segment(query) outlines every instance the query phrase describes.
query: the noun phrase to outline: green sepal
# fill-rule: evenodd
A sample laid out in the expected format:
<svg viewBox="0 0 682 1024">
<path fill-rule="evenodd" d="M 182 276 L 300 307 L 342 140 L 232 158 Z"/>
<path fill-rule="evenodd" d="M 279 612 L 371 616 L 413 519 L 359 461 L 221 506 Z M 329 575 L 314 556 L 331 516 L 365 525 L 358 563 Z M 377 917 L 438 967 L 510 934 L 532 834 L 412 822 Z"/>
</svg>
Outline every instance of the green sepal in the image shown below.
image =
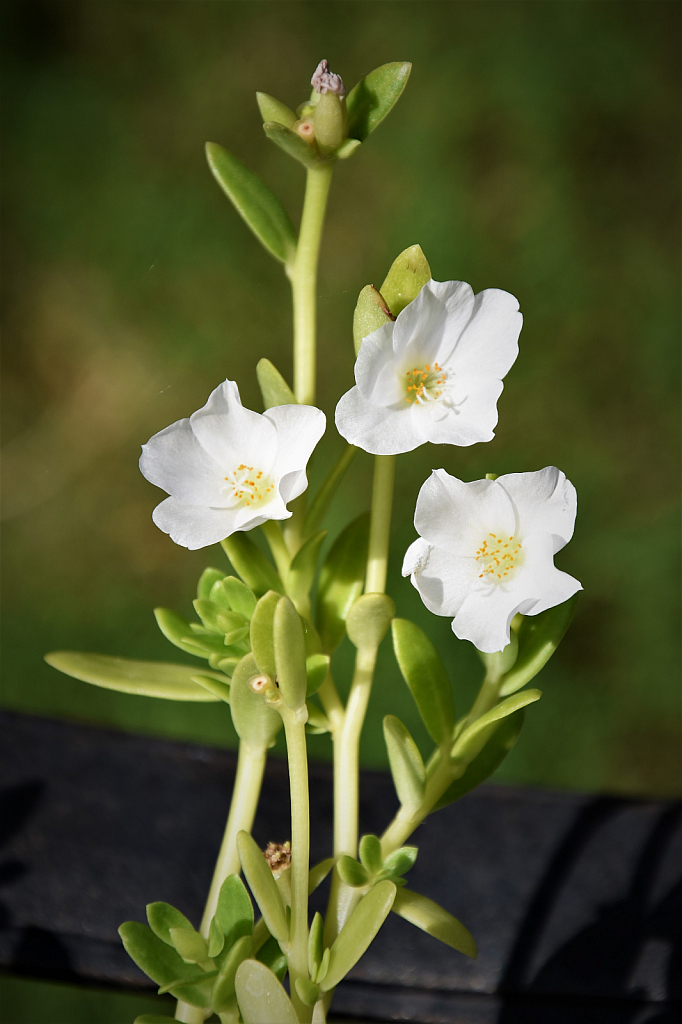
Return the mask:
<svg viewBox="0 0 682 1024">
<path fill-rule="evenodd" d="M 296 992 L 303 1003 L 308 1006 L 314 1006 L 317 1001 L 319 994 L 318 986 L 309 980 L 302 978 L 297 978 L 295 982 Z"/>
<path fill-rule="evenodd" d="M 128 921 L 121 925 L 118 931 L 127 953 L 140 969 L 158 985 L 164 985 L 179 979 L 189 982 L 199 979 L 203 973 L 194 965 L 186 964 L 174 948 L 162 941 L 148 926 L 136 921 Z"/>
<path fill-rule="evenodd" d="M 237 847 L 243 871 L 270 933 L 280 942 L 288 942 L 288 929 L 284 905 L 269 865 L 262 852 L 248 832 L 240 831 L 237 837 Z"/>
<path fill-rule="evenodd" d="M 211 591 L 215 583 L 219 582 L 225 577 L 225 573 L 218 569 L 211 567 L 207 567 L 202 573 L 197 586 L 197 597 L 201 599 L 211 599 Z"/>
<path fill-rule="evenodd" d="M 352 605 L 362 593 L 366 568 L 370 518 L 368 513 L 364 513 L 346 527 L 336 540 L 328 553 L 320 573 L 317 602 L 317 625 L 323 649 L 330 654 L 338 645 L 345 634 L 345 622 Z"/>
<path fill-rule="evenodd" d="M 351 641 L 357 649 L 374 649 L 378 648 L 388 629 L 395 614 L 395 604 L 387 594 L 369 593 L 361 596 L 355 601 L 348 613 L 346 620 L 346 630 Z"/>
<path fill-rule="evenodd" d="M 252 902 L 243 883 L 237 874 L 232 874 L 227 877 L 222 884 L 220 890 L 214 918 L 217 922 L 224 937 L 225 947 L 229 950 L 239 939 L 252 934 L 254 927 L 254 915 Z"/>
<path fill-rule="evenodd" d="M 169 928 L 169 933 L 174 946 L 179 954 L 185 962 L 199 964 L 206 962 L 208 958 L 208 947 L 206 941 L 190 924 L 189 926 L 174 926 Z"/>
<path fill-rule="evenodd" d="M 243 532 L 237 532 L 220 542 L 235 570 L 249 589 L 259 598 L 269 590 L 274 590 L 282 594 L 284 589 L 281 579 L 275 569 L 251 539 Z"/>
<path fill-rule="evenodd" d="M 477 946 L 468 929 L 452 915 L 433 901 L 406 888 L 401 888 L 396 894 L 392 909 L 395 913 L 452 948 L 474 959 L 477 955 Z"/>
<path fill-rule="evenodd" d="M 306 701 L 306 705 L 308 712 L 308 716 L 305 727 L 307 732 L 313 735 L 320 735 L 330 731 L 330 723 L 323 711 L 315 704 L 311 701 Z"/>
<path fill-rule="evenodd" d="M 376 68 L 356 84 L 347 97 L 348 122 L 347 135 L 362 142 L 376 128 L 387 115 L 400 97 L 407 83 L 412 65 L 408 62 L 391 62 Z"/>
<path fill-rule="evenodd" d="M 206 156 L 212 173 L 246 224 L 268 252 L 284 263 L 290 262 L 295 254 L 297 239 L 291 220 L 279 200 L 269 187 L 237 158 L 218 144 L 208 142 L 206 146 Z"/>
<path fill-rule="evenodd" d="M 307 691 L 307 696 L 312 696 L 317 692 L 325 680 L 329 670 L 330 662 L 330 656 L 322 654 L 313 654 L 306 659 Z"/>
<path fill-rule="evenodd" d="M 273 633 L 275 612 L 280 600 L 280 594 L 272 590 L 259 599 L 251 619 L 250 628 L 250 639 L 252 651 L 259 672 L 267 674 L 274 682 L 277 672 L 275 660 L 274 639 Z"/>
<path fill-rule="evenodd" d="M 263 122 L 275 122 L 283 125 L 291 129 L 297 119 L 297 114 L 281 101 L 266 93 L 258 91 L 256 94 L 256 98 L 261 116 Z"/>
<path fill-rule="evenodd" d="M 229 950 L 223 962 L 213 987 L 212 1005 L 215 1012 L 220 1013 L 228 1009 L 232 1004 L 235 998 L 235 978 L 237 970 L 241 963 L 253 955 L 253 941 L 250 935 L 240 937 Z"/>
<path fill-rule="evenodd" d="M 412 736 L 404 725 L 396 716 L 386 715 L 383 721 L 384 735 L 388 753 L 391 771 L 396 791 L 401 804 L 408 812 L 416 811 L 423 801 L 426 774 L 421 756 Z"/>
<path fill-rule="evenodd" d="M 391 878 L 395 881 L 412 868 L 417 858 L 418 848 L 407 846 L 398 849 L 388 856 L 383 864 L 381 872 L 383 876 Z"/>
<path fill-rule="evenodd" d="M 230 609 L 244 616 L 245 619 L 250 621 L 256 606 L 257 598 L 245 583 L 233 576 L 225 576 L 221 582 L 220 588 L 222 593 L 226 598 Z M 211 592 L 211 599 L 220 603 L 215 584 Z"/>
<path fill-rule="evenodd" d="M 383 862 L 381 847 L 381 843 L 378 837 L 372 834 L 365 834 L 361 839 L 359 845 L 359 858 L 366 871 L 371 875 L 377 874 L 381 870 Z"/>
<path fill-rule="evenodd" d="M 280 982 L 283 980 L 288 968 L 288 962 L 277 941 L 274 937 L 270 936 L 256 954 L 256 959 L 265 964 L 275 975 Z"/>
<path fill-rule="evenodd" d="M 170 609 L 158 607 L 153 610 L 159 628 L 165 637 L 177 647 L 185 652 L 205 659 L 208 655 L 191 639 L 186 639 L 192 632 L 188 621 Z"/>
<path fill-rule="evenodd" d="M 415 299 L 423 287 L 431 278 L 431 271 L 420 245 L 416 244 L 404 250 L 393 263 L 380 289 L 381 294 L 393 314 L 396 318 L 402 310 Z"/>
<path fill-rule="evenodd" d="M 325 991 L 335 988 L 357 962 L 372 942 L 391 909 L 396 895 L 397 889 L 394 883 L 388 880 L 383 880 L 373 887 L 368 894 L 363 897 L 348 919 L 331 947 L 329 966 L 326 976 L 320 983 L 320 988 Z"/>
<path fill-rule="evenodd" d="M 327 534 L 327 530 L 321 530 L 308 538 L 303 544 L 292 560 L 290 566 L 287 579 L 289 591 L 295 599 L 305 597 L 309 592 L 314 579 L 320 547 Z"/>
<path fill-rule="evenodd" d="M 237 997 L 243 1020 L 248 1024 L 263 1024 L 270 1022 L 281 1024 L 298 1024 L 298 1017 L 285 990 L 272 971 L 258 960 L 249 959 L 242 962 L 237 971 L 235 985 Z"/>
<path fill-rule="evenodd" d="M 230 703 L 230 687 L 228 683 L 224 681 L 220 681 L 211 677 L 200 674 L 192 676 L 192 681 L 201 686 L 216 697 L 228 704 Z"/>
<path fill-rule="evenodd" d="M 503 720 L 480 752 L 467 766 L 464 774 L 454 781 L 435 805 L 434 811 L 446 806 L 462 797 L 475 788 L 493 774 L 515 744 L 524 721 L 525 710 L 521 709 Z"/>
<path fill-rule="evenodd" d="M 369 881 L 369 875 L 363 865 L 348 855 L 341 855 L 336 862 L 336 868 L 340 878 L 347 885 L 354 888 L 361 888 L 367 885 Z"/>
<path fill-rule="evenodd" d="M 217 918 L 214 916 L 210 922 L 208 942 L 208 954 L 209 958 L 213 959 L 219 956 L 223 949 L 225 944 L 225 938 Z"/>
<path fill-rule="evenodd" d="M 309 872 L 308 891 L 310 895 L 324 880 L 334 866 L 334 858 L 327 858 L 312 867 Z"/>
<path fill-rule="evenodd" d="M 297 133 L 289 128 L 276 122 L 267 122 L 262 126 L 266 136 L 285 152 L 308 168 L 315 166 L 319 160 L 316 150 Z"/>
<path fill-rule="evenodd" d="M 290 387 L 271 361 L 265 358 L 261 358 L 256 367 L 256 373 L 265 409 L 291 404 L 297 404 L 297 400 Z"/>
<path fill-rule="evenodd" d="M 321 963 L 324 951 L 323 938 L 324 922 L 320 913 L 316 912 L 310 927 L 308 943 L 308 966 L 310 977 L 315 980 L 317 970 Z"/>
<path fill-rule="evenodd" d="M 339 159 L 343 160 L 347 159 L 353 155 L 361 145 L 360 141 L 357 139 L 346 138 L 334 152 L 334 156 Z"/>
<path fill-rule="evenodd" d="M 150 927 L 154 934 L 166 944 L 174 948 L 176 947 L 170 934 L 170 928 L 179 927 L 192 928 L 191 922 L 179 911 L 173 905 L 160 901 L 147 904 L 146 911 L 147 919 Z"/>
<path fill-rule="evenodd" d="M 313 118 L 316 144 L 323 155 L 329 155 L 341 145 L 346 136 L 347 114 L 345 100 L 332 92 L 321 93 L 315 108 Z"/>
<path fill-rule="evenodd" d="M 395 656 L 404 679 L 411 692 L 425 726 L 434 742 L 440 745 L 451 739 L 456 720 L 452 691 L 446 670 L 439 655 L 431 641 L 417 625 L 405 619 L 393 619 L 392 632 Z"/>
<path fill-rule="evenodd" d="M 518 632 L 518 654 L 513 668 L 503 677 L 500 692 L 501 696 L 507 696 L 515 692 L 534 678 L 544 666 L 553 654 L 567 630 L 574 615 L 578 599 L 577 593 L 567 601 L 535 616 L 524 616 Z"/>
<path fill-rule="evenodd" d="M 356 357 L 358 355 L 363 341 L 368 336 L 386 324 L 395 320 L 381 294 L 373 285 L 367 285 L 360 292 L 353 316 L 353 338 Z"/>
<path fill-rule="evenodd" d="M 451 753 L 452 758 L 468 761 L 472 760 L 482 748 L 490 727 L 494 727 L 496 723 L 531 703 L 535 702 L 542 696 L 542 692 L 536 689 L 530 689 L 506 698 L 479 718 L 461 733 L 453 745 Z"/>
<path fill-rule="evenodd" d="M 277 734 L 282 726 L 282 720 L 277 711 L 268 706 L 263 695 L 255 692 L 248 686 L 249 679 L 258 674 L 259 670 L 252 654 L 248 654 L 240 661 L 233 674 L 230 687 L 230 705 L 234 727 L 242 741 L 254 747 L 269 747 L 273 745 Z"/>
<path fill-rule="evenodd" d="M 99 687 L 129 694 L 179 701 L 210 702 L 219 699 L 192 680 L 197 673 L 197 666 L 158 662 L 145 662 L 105 655 L 81 652 L 57 651 L 44 656 L 46 662 L 54 668 L 72 677 Z"/>
</svg>

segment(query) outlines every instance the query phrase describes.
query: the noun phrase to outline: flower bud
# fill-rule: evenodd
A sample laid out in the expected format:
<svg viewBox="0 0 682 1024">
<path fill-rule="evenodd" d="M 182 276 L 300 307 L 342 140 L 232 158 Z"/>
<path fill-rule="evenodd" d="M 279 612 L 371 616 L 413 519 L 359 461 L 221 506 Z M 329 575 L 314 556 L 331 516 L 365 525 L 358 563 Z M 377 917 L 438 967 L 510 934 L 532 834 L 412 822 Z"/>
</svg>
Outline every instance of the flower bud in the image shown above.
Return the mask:
<svg viewBox="0 0 682 1024">
<path fill-rule="evenodd" d="M 314 112 L 314 124 L 316 140 L 322 153 L 329 153 L 341 144 L 345 137 L 347 121 L 347 114 L 345 100 L 334 92 L 328 91 L 321 94 Z"/>
</svg>

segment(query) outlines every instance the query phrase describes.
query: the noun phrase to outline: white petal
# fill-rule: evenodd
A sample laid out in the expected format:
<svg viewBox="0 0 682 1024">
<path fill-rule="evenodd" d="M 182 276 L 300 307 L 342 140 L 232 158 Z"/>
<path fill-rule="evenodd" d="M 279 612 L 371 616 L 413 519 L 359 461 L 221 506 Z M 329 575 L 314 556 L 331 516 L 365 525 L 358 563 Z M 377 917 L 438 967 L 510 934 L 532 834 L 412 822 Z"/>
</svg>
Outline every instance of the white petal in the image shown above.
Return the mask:
<svg viewBox="0 0 682 1024">
<path fill-rule="evenodd" d="M 193 414 L 190 419 L 192 429 L 202 446 L 224 470 L 231 471 L 241 464 L 252 466 L 266 474 L 270 472 L 277 450 L 276 431 L 271 421 L 260 414 L 242 407 L 236 383 L 226 381 L 213 391 L 205 406 Z"/>
<path fill-rule="evenodd" d="M 225 496 L 221 494 L 223 475 L 221 468 L 202 447 L 191 428 L 189 419 L 183 419 L 172 424 L 155 435 L 143 446 L 139 464 L 142 474 L 152 483 L 162 488 L 174 497 L 187 504 L 220 506 L 226 503 Z"/>
<path fill-rule="evenodd" d="M 442 398 L 413 406 L 415 427 L 424 441 L 464 446 L 492 440 L 498 417 L 496 403 L 503 389 L 502 382 L 494 378 L 478 377 L 455 374 L 448 382 L 447 392 Z"/>
<path fill-rule="evenodd" d="M 453 355 L 458 370 L 463 373 L 490 375 L 499 379 L 503 378 L 512 366 L 518 354 L 518 340 L 523 320 L 517 299 L 508 292 L 498 289 L 488 289 L 476 295 L 473 313 L 455 348 Z"/>
<path fill-rule="evenodd" d="M 451 553 L 473 558 L 476 551 L 489 532 L 505 532 L 508 536 L 515 533 L 515 521 L 512 503 L 503 488 L 496 485 L 496 481 L 482 480 L 465 483 L 450 475 L 443 468 L 434 471 L 421 488 L 417 501 L 414 523 L 418 533 L 430 543 Z"/>
<path fill-rule="evenodd" d="M 292 514 L 287 508 L 279 493 L 273 490 L 271 500 L 264 502 L 255 501 L 249 504 L 245 504 L 236 510 L 234 530 L 239 531 L 249 530 L 272 518 L 278 520 L 289 518 Z"/>
<path fill-rule="evenodd" d="M 431 313 L 422 324 L 415 323 L 409 350 L 416 357 L 424 344 L 424 361 L 433 363 L 437 361 L 441 363 L 449 357 L 470 320 L 474 310 L 474 296 L 470 285 L 459 281 L 439 282 L 431 280 L 419 295 L 423 296 L 424 310 Z M 427 301 L 427 289 L 440 311 L 437 325 L 435 308 L 428 310 Z M 414 314 L 419 311 L 415 307 Z"/>
<path fill-rule="evenodd" d="M 431 546 L 421 538 L 417 538 L 408 548 L 405 554 L 401 572 L 404 577 L 420 571 L 426 564 Z"/>
<path fill-rule="evenodd" d="M 411 553 L 411 558 L 421 557 L 421 562 L 411 576 L 412 582 L 427 608 L 435 614 L 447 616 L 456 615 L 474 585 L 470 560 L 462 558 L 442 549 L 425 545 L 428 549 L 424 555 L 423 550 Z"/>
<path fill-rule="evenodd" d="M 338 431 L 347 441 L 372 454 L 397 454 L 413 450 L 423 443 L 422 439 L 415 431 L 411 414 L 411 407 L 407 405 L 399 409 L 374 405 L 364 398 L 358 387 L 354 387 L 341 398 L 336 408 L 335 420 Z"/>
<path fill-rule="evenodd" d="M 493 585 L 470 592 L 454 619 L 452 625 L 453 631 L 458 638 L 469 640 L 481 651 L 491 653 L 502 650 L 510 641 L 510 624 L 521 603 L 513 586 L 509 585 Z"/>
<path fill-rule="evenodd" d="M 510 496 L 516 509 L 521 531 L 525 534 L 536 531 L 542 531 L 553 535 L 555 554 L 572 538 L 577 511 L 577 496 L 575 487 L 557 467 L 547 467 L 537 472 L 507 474 L 499 477 L 496 482 L 501 485 Z"/>
<path fill-rule="evenodd" d="M 152 518 L 157 527 L 169 535 L 176 544 L 194 550 L 216 543 L 235 532 L 235 510 L 186 505 L 171 496 L 159 504 L 153 511 Z"/>
<path fill-rule="evenodd" d="M 405 389 L 400 380 L 393 347 L 393 337 L 394 323 L 387 323 L 363 340 L 355 366 L 355 378 L 360 391 L 367 400 L 377 405 L 386 406 L 405 400 Z"/>
<path fill-rule="evenodd" d="M 315 447 L 324 433 L 326 426 L 326 417 L 322 411 L 312 406 L 290 405 L 270 408 L 264 415 L 275 425 L 277 432 L 277 454 L 270 472 L 279 486 L 279 493 L 285 503 L 300 495 L 307 487 L 306 466 Z"/>
</svg>

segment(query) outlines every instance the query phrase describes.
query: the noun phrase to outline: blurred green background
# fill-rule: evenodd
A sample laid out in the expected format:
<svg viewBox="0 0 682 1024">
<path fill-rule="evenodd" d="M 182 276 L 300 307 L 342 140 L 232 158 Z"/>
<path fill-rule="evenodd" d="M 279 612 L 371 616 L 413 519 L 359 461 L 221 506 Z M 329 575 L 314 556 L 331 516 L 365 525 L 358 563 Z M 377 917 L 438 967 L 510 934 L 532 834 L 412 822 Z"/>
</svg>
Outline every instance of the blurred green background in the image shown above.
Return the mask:
<svg viewBox="0 0 682 1024">
<path fill-rule="evenodd" d="M 416 619 L 436 642 L 449 666 L 460 709 L 470 700 L 482 673 L 471 645 L 455 640 L 447 620 L 430 616 L 399 571 L 403 552 L 415 535 L 411 520 L 418 488 L 435 466 L 467 479 L 557 464 L 578 487 L 580 509 L 575 538 L 557 562 L 585 585 L 573 628 L 539 682 L 546 696 L 528 715 L 523 737 L 498 774 L 501 781 L 667 796 L 680 790 L 678 598 L 679 120 L 679 5 L 672 2 L 202 2 L 10 0 L 4 4 L 4 677 L 2 701 L 12 709 L 229 746 L 236 739 L 224 706 L 169 703 L 114 694 L 61 676 L 41 662 L 45 650 L 70 648 L 183 661 L 158 632 L 150 608 L 161 603 L 189 615 L 196 579 L 206 564 L 226 565 L 219 548 L 187 553 L 154 527 L 149 514 L 163 496 L 137 472 L 138 446 L 159 429 L 196 409 L 225 376 L 238 380 L 245 404 L 260 409 L 254 366 L 265 355 L 290 375 L 290 302 L 284 275 L 239 220 L 207 171 L 202 146 L 209 139 L 228 146 L 275 187 L 296 221 L 300 208 L 303 174 L 262 133 L 253 93 L 262 89 L 295 106 L 307 96 L 310 75 L 323 55 L 349 85 L 385 60 L 413 60 L 413 75 L 399 105 L 355 157 L 336 170 L 320 274 L 320 404 L 332 421 L 335 402 L 352 383 L 351 315 L 361 286 L 380 281 L 397 252 L 419 241 L 436 277 L 504 288 L 518 296 L 525 318 L 520 357 L 506 380 L 495 441 L 465 449 L 429 445 L 400 458 L 390 584 L 399 614 Z M 384 650 L 362 749 L 366 765 L 385 765 L 381 718 L 396 712 L 423 744 L 426 740 L 389 648 Z M 360 455 L 329 521 L 330 537 L 367 506 L 372 459 Z M 313 488 L 341 444 L 329 429 L 311 468 Z M 310 743 L 313 756 L 329 757 L 327 736 Z M 349 650 L 340 650 L 337 675 L 348 678 Z"/>
</svg>

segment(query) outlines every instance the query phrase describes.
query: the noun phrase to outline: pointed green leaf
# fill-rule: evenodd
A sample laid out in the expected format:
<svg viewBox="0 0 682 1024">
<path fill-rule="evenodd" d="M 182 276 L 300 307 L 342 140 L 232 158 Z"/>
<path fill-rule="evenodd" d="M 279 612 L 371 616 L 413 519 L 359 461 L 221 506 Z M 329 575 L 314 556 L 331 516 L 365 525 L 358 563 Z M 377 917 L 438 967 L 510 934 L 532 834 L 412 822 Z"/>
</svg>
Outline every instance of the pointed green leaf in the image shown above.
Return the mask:
<svg viewBox="0 0 682 1024">
<path fill-rule="evenodd" d="M 286 381 L 269 359 L 261 358 L 256 367 L 256 373 L 265 409 L 291 404 L 297 404 L 296 398 Z"/>
<path fill-rule="evenodd" d="M 215 178 L 249 228 L 264 247 L 276 258 L 286 263 L 294 257 L 297 241 L 295 231 L 288 215 L 273 192 L 259 177 L 232 154 L 216 143 L 206 143 L 206 153 L 209 166 Z"/>
<path fill-rule="evenodd" d="M 515 744 L 522 726 L 525 713 L 522 709 L 503 719 L 481 751 L 467 766 L 464 774 L 453 782 L 433 808 L 437 810 L 459 799 L 475 788 L 493 774 Z"/>
<path fill-rule="evenodd" d="M 307 688 L 307 696 L 312 696 L 320 687 L 326 678 L 329 670 L 330 660 L 329 655 L 319 654 L 310 655 L 306 660 Z"/>
<path fill-rule="evenodd" d="M 303 629 L 299 615 L 290 599 L 283 596 L 277 603 L 273 624 L 274 652 L 276 668 L 276 676 L 281 696 L 288 707 L 295 710 L 303 707 L 305 703 L 307 686 L 305 642 Z"/>
<path fill-rule="evenodd" d="M 172 995 L 177 999 L 190 1004 L 196 1006 L 206 1009 L 211 1006 L 211 997 L 214 980 L 217 975 L 217 971 L 212 971 L 208 973 L 203 973 L 199 979 L 190 983 L 175 984 L 169 990 Z"/>
<path fill-rule="evenodd" d="M 392 881 L 384 880 L 375 885 L 359 903 L 341 930 L 331 949 L 328 973 L 320 985 L 321 991 L 328 991 L 337 986 L 364 953 L 373 940 L 391 909 L 397 890 Z"/>
<path fill-rule="evenodd" d="M 310 977 L 314 979 L 318 967 L 321 963 L 324 951 L 323 940 L 324 921 L 320 913 L 316 911 L 310 928 L 308 944 L 308 965 Z"/>
<path fill-rule="evenodd" d="M 390 111 L 402 93 L 409 77 L 412 65 L 408 62 L 391 62 L 378 67 L 356 84 L 347 97 L 348 122 L 347 135 L 362 141 L 377 127 Z"/>
<path fill-rule="evenodd" d="M 401 804 L 408 812 L 417 810 L 423 801 L 425 781 L 425 769 L 420 753 L 409 731 L 397 717 L 390 715 L 384 717 L 384 733 L 394 785 Z"/>
<path fill-rule="evenodd" d="M 380 289 L 382 295 L 394 316 L 398 316 L 401 311 L 416 298 L 422 288 L 431 278 L 431 273 L 429 265 L 419 245 L 415 244 L 404 250 L 396 259 L 392 265 Z"/>
<path fill-rule="evenodd" d="M 146 925 L 132 920 L 121 925 L 118 930 L 127 953 L 140 969 L 158 985 L 164 985 L 178 979 L 183 979 L 190 982 L 200 978 L 203 972 L 195 966 L 184 962 L 175 949 L 165 943 Z"/>
<path fill-rule="evenodd" d="M 305 541 L 291 562 L 288 577 L 289 591 L 295 599 L 299 596 L 303 598 L 309 593 L 314 579 L 320 547 L 327 534 L 326 529 L 316 533 Z"/>
<path fill-rule="evenodd" d="M 355 888 L 361 888 L 368 884 L 369 880 L 369 875 L 365 868 L 353 858 L 346 855 L 341 855 L 337 861 L 336 866 L 339 876 L 344 883 L 349 886 Z"/>
<path fill-rule="evenodd" d="M 347 159 L 353 155 L 361 145 L 360 140 L 347 138 L 339 145 L 334 154 L 337 158 L 343 160 Z"/>
<path fill-rule="evenodd" d="M 454 744 L 451 753 L 451 757 L 468 761 L 472 760 L 483 748 L 488 736 L 492 734 L 492 728 L 496 723 L 520 709 L 540 699 L 542 692 L 536 689 L 530 689 L 513 695 L 503 700 L 492 709 L 483 715 L 462 732 Z"/>
<path fill-rule="evenodd" d="M 390 854 L 383 863 L 382 872 L 387 876 L 393 876 L 400 877 L 412 868 L 416 860 L 418 852 L 418 847 L 403 847 Z"/>
<path fill-rule="evenodd" d="M 306 979 L 302 978 L 297 978 L 295 984 L 296 992 L 303 1003 L 308 1006 L 314 1006 L 317 1001 L 319 993 L 318 986 Z"/>
<path fill-rule="evenodd" d="M 283 902 L 269 865 L 262 852 L 248 832 L 240 831 L 237 838 L 237 847 L 243 871 L 270 933 L 280 942 L 288 942 L 288 930 Z"/>
<path fill-rule="evenodd" d="M 395 612 L 395 604 L 387 594 L 369 593 L 361 596 L 355 601 L 348 613 L 346 620 L 346 628 L 349 638 L 355 647 L 359 649 L 374 649 L 378 648 L 388 629 Z"/>
<path fill-rule="evenodd" d="M 221 659 L 217 662 L 217 669 L 225 674 L 226 676 L 231 678 L 237 665 L 241 659 L 241 657 L 229 657 Z M 192 677 L 196 679 L 198 677 Z M 204 684 L 205 686 L 205 679 Z"/>
<path fill-rule="evenodd" d="M 235 570 L 250 590 L 259 598 L 269 590 L 277 590 L 281 595 L 284 591 L 283 585 L 275 569 L 258 548 L 254 542 L 243 532 L 237 532 L 220 542 Z"/>
<path fill-rule="evenodd" d="M 316 150 L 296 132 L 285 126 L 276 122 L 266 122 L 263 126 L 266 136 L 285 152 L 308 168 L 315 166 L 319 160 Z"/>
<path fill-rule="evenodd" d="M 309 872 L 309 885 L 308 890 L 310 894 L 318 887 L 330 872 L 334 865 L 334 858 L 327 858 L 311 868 Z"/>
<path fill-rule="evenodd" d="M 250 630 L 250 637 L 252 652 L 258 667 L 258 671 L 267 674 L 274 681 L 277 673 L 275 660 L 274 639 L 274 622 L 275 612 L 280 600 L 280 594 L 271 590 L 259 599 L 251 619 Z"/>
<path fill-rule="evenodd" d="M 372 834 L 366 834 L 361 839 L 359 845 L 359 854 L 360 860 L 367 872 L 373 875 L 377 873 L 381 870 L 383 861 L 381 849 L 381 843 L 378 837 Z"/>
<path fill-rule="evenodd" d="M 248 680 L 259 673 L 253 654 L 244 657 L 238 665 L 233 674 L 230 687 L 230 705 L 234 727 L 242 741 L 254 747 L 271 747 L 282 725 L 281 717 L 276 710 L 268 706 L 263 695 L 255 692 L 248 686 Z"/>
<path fill-rule="evenodd" d="M 328 973 L 331 949 L 326 948 L 322 957 L 322 959 L 317 969 L 315 980 L 319 986 Z"/>
<path fill-rule="evenodd" d="M 224 608 L 210 600 L 195 599 L 193 605 L 204 626 L 216 633 L 223 635 L 249 624 L 243 616 Z"/>
<path fill-rule="evenodd" d="M 256 959 L 265 964 L 275 975 L 280 982 L 283 980 L 288 968 L 287 958 L 281 949 L 276 939 L 270 936 L 257 953 Z"/>
<path fill-rule="evenodd" d="M 534 678 L 544 666 L 555 651 L 566 632 L 574 614 L 578 598 L 577 594 L 567 601 L 535 616 L 524 616 L 518 634 L 518 655 L 514 666 L 503 678 L 500 692 L 503 697 L 515 692 Z"/>
<path fill-rule="evenodd" d="M 331 652 L 337 647 L 345 633 L 345 621 L 352 605 L 362 593 L 365 578 L 369 529 L 369 513 L 364 513 L 345 528 L 330 549 L 320 573 L 317 603 L 317 625 L 324 651 Z"/>
<path fill-rule="evenodd" d="M 106 655 L 76 652 L 59 651 L 45 655 L 45 661 L 54 668 L 70 676 L 100 687 L 130 694 L 180 701 L 210 702 L 219 699 L 192 680 L 197 673 L 197 666 L 138 661 Z M 215 678 L 219 680 L 225 678 L 216 673 Z"/>
<path fill-rule="evenodd" d="M 216 585 L 212 588 L 211 599 L 218 603 L 227 600 L 227 606 L 233 611 L 242 615 L 246 620 L 250 621 L 256 605 L 257 599 L 250 589 L 241 580 L 233 576 L 225 576 L 220 583 L 220 596 L 218 595 Z"/>
<path fill-rule="evenodd" d="M 472 958 L 477 957 L 477 946 L 468 929 L 452 915 L 433 901 L 406 888 L 398 889 L 392 909 L 395 913 L 452 948 L 457 950 Z"/>
<path fill-rule="evenodd" d="M 228 704 L 230 703 L 230 687 L 227 682 L 218 680 L 208 676 L 199 674 L 192 676 L 192 681 L 201 686 L 216 697 Z"/>
<path fill-rule="evenodd" d="M 218 1013 L 225 1012 L 235 999 L 235 978 L 237 970 L 241 963 L 253 955 L 253 942 L 250 934 L 240 938 L 231 948 L 226 956 L 214 985 L 212 996 L 212 1007 Z"/>
<path fill-rule="evenodd" d="M 223 949 L 225 944 L 225 938 L 217 918 L 214 916 L 210 923 L 209 929 L 208 950 L 208 956 L 212 959 L 219 956 Z"/>
<path fill-rule="evenodd" d="M 286 992 L 274 974 L 263 963 L 249 958 L 241 964 L 237 970 L 235 986 L 239 1006 L 244 1024 L 298 1024 L 297 1016 Z"/>
<path fill-rule="evenodd" d="M 356 356 L 358 355 L 364 339 L 383 326 L 395 320 L 381 294 L 373 285 L 367 285 L 361 291 L 355 309 L 353 319 L 353 337 Z"/>
<path fill-rule="evenodd" d="M 168 945 L 174 947 L 175 945 L 170 934 L 170 928 L 179 927 L 192 928 L 191 922 L 178 910 L 165 902 L 157 901 L 147 905 L 146 912 L 150 928 L 158 938 Z"/>
<path fill-rule="evenodd" d="M 256 92 L 256 97 L 259 109 L 263 122 L 276 122 L 290 128 L 292 128 L 297 119 L 295 112 L 289 108 L 286 104 L 264 92 Z"/>
<path fill-rule="evenodd" d="M 225 944 L 229 949 L 238 939 L 252 934 L 254 926 L 254 914 L 251 900 L 243 883 L 237 874 L 232 874 L 227 877 L 221 886 L 215 914 L 215 919 L 218 923 L 225 938 Z"/>
<path fill-rule="evenodd" d="M 452 691 L 446 670 L 439 655 L 431 641 L 419 627 L 406 619 L 394 619 L 392 625 L 394 651 L 399 667 L 416 703 L 423 721 L 432 739 L 439 745 L 451 739 L 456 720 Z"/>
<path fill-rule="evenodd" d="M 231 646 L 238 645 L 249 637 L 250 631 L 250 624 L 247 622 L 244 626 L 236 628 L 226 633 L 224 640 L 226 646 Z"/>
<path fill-rule="evenodd" d="M 174 946 L 184 961 L 197 964 L 205 962 L 208 957 L 208 948 L 205 939 L 191 926 L 170 927 L 169 933 Z"/>
<path fill-rule="evenodd" d="M 211 567 L 207 567 L 203 572 L 198 582 L 197 591 L 197 597 L 201 599 L 211 599 L 211 591 L 215 583 L 219 582 L 225 577 L 225 573 L 218 569 Z"/>
<path fill-rule="evenodd" d="M 183 639 L 189 636 L 192 632 L 188 621 L 170 609 L 160 608 L 155 608 L 154 613 L 158 626 L 165 637 L 172 643 L 180 649 L 195 656 L 206 658 L 207 654 L 192 641 Z"/>
<path fill-rule="evenodd" d="M 213 633 L 199 634 L 193 631 L 191 635 L 185 639 L 192 642 L 196 647 L 204 652 L 204 656 L 208 656 L 210 665 L 210 656 L 214 655 L 219 658 L 229 655 L 230 651 L 225 645 L 223 637 L 217 635 Z"/>
</svg>

